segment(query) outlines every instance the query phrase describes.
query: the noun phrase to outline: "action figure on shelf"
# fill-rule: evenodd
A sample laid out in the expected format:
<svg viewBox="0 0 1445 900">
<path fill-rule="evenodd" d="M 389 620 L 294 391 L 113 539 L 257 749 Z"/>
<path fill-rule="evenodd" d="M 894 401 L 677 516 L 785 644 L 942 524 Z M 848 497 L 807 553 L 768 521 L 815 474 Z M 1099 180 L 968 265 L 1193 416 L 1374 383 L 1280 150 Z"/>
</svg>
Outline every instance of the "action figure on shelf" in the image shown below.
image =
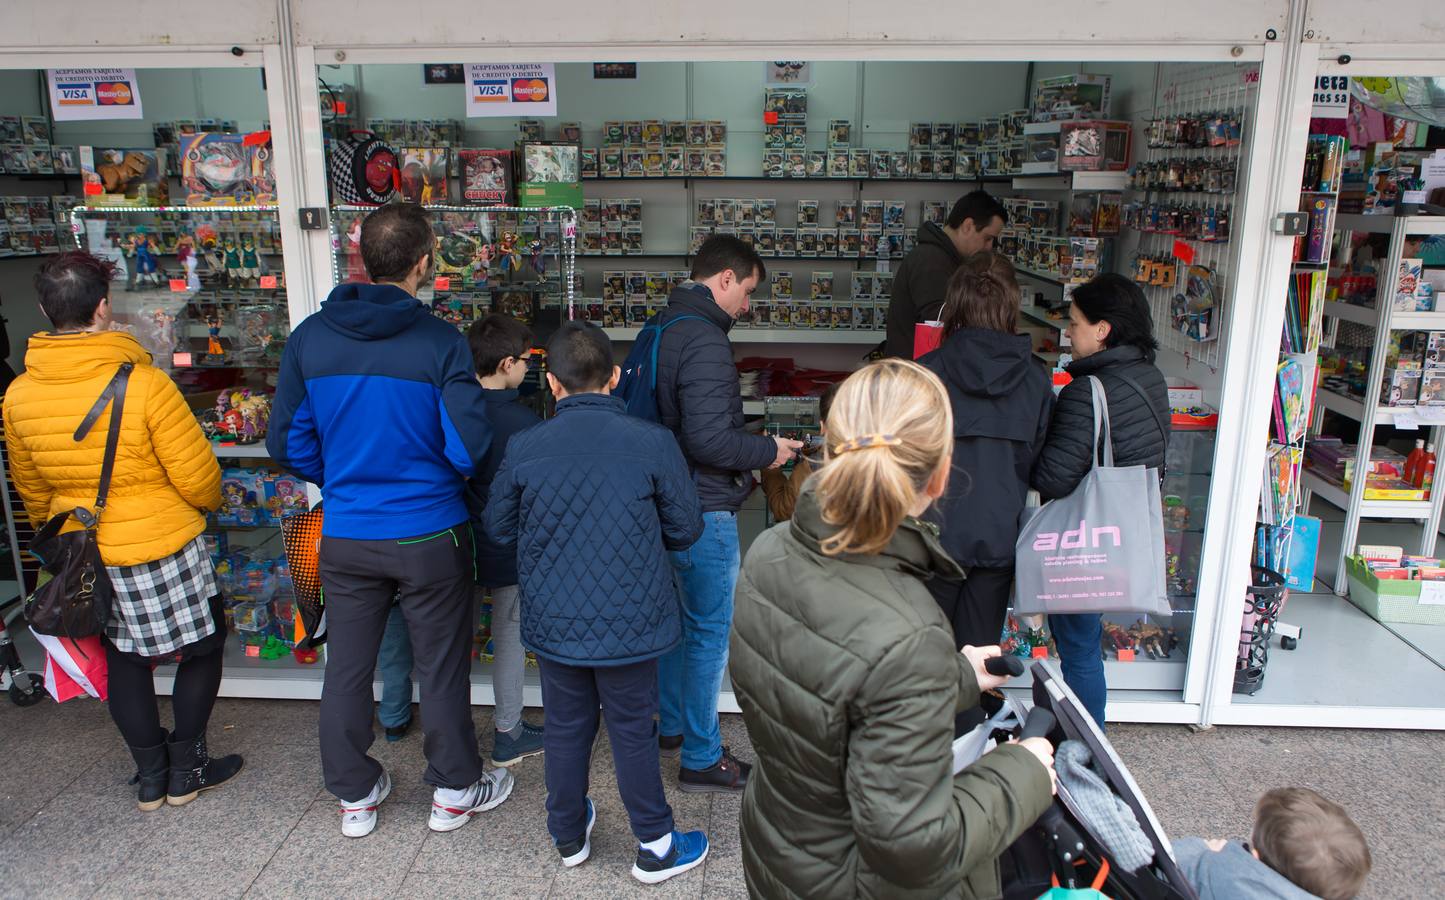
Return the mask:
<svg viewBox="0 0 1445 900">
<path fill-rule="evenodd" d="M 135 290 L 137 277 L 136 248 L 134 236 L 120 242 L 120 249 L 124 257 L 127 276 L 125 290 L 129 292 Z"/>
<path fill-rule="evenodd" d="M 134 269 L 137 281 L 144 281 L 157 288 L 161 283 L 157 259 L 157 245 L 144 226 L 138 228 L 131 238 L 129 243 L 134 255 Z M 134 285 L 128 277 L 128 290 Z"/>
<path fill-rule="evenodd" d="M 1133 651 L 1135 647 L 1134 640 L 1129 631 L 1117 624 L 1106 621 L 1103 625 L 1103 634 L 1101 640 L 1101 650 L 1106 660 L 1111 649 L 1117 655 L 1122 651 Z"/>
<path fill-rule="evenodd" d="M 187 290 L 193 292 L 201 290 L 201 286 L 197 270 L 199 261 L 196 254 L 195 241 L 191 235 L 183 234 L 177 238 L 176 249 L 175 253 L 178 261 L 183 265 L 186 272 L 186 280 Z"/>
<path fill-rule="evenodd" d="M 241 274 L 242 267 L 240 251 L 234 240 L 228 238 L 224 243 L 224 265 L 227 287 L 237 287 L 242 286 L 244 280 Z"/>
<path fill-rule="evenodd" d="M 241 261 L 240 276 L 248 286 L 254 286 L 259 282 L 260 272 L 259 258 L 253 238 L 248 234 L 242 237 L 241 248 Z"/>
<path fill-rule="evenodd" d="M 347 282 L 365 282 L 369 280 L 367 276 L 360 250 L 362 221 L 362 217 L 358 216 L 352 220 L 351 226 L 347 231 L 343 238 L 347 260 Z"/>
<path fill-rule="evenodd" d="M 218 315 L 206 319 L 208 327 L 208 345 L 207 354 L 213 357 L 223 357 L 225 352 L 220 340 L 220 335 L 222 322 Z"/>
<path fill-rule="evenodd" d="M 176 344 L 175 325 L 176 317 L 165 309 L 157 308 L 152 311 L 149 316 L 151 347 L 160 350 L 162 354 L 167 356 L 174 351 Z"/>
<path fill-rule="evenodd" d="M 493 248 L 491 244 L 483 242 L 479 244 L 471 268 L 470 277 L 474 287 L 483 288 L 488 285 L 489 277 L 489 271 L 493 256 Z"/>
<path fill-rule="evenodd" d="M 1151 623 L 1147 623 L 1141 619 L 1128 629 L 1137 647 L 1141 650 L 1152 660 L 1163 658 L 1170 658 L 1171 652 L 1178 644 L 1178 639 L 1173 629 L 1164 629 Z"/>
<path fill-rule="evenodd" d="M 515 281 L 517 276 L 520 272 L 522 264 L 522 255 L 517 246 L 519 239 L 518 235 L 507 230 L 499 236 L 495 251 L 498 258 L 499 269 L 505 281 Z"/>
<path fill-rule="evenodd" d="M 529 259 L 530 265 L 539 280 L 544 279 L 544 269 L 545 265 L 544 246 L 543 242 L 539 240 L 533 240 L 528 246 Z"/>
</svg>

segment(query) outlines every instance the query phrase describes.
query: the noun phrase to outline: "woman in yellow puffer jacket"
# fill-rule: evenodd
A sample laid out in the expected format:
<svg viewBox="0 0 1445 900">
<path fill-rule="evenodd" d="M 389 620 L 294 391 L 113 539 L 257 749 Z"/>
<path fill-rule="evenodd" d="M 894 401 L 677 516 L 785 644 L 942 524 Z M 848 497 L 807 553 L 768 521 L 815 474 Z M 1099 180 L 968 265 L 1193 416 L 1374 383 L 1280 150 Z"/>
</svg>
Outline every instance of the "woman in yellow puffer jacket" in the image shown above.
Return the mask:
<svg viewBox="0 0 1445 900">
<path fill-rule="evenodd" d="M 108 407 L 81 441 L 73 433 L 123 363 L 133 364 L 126 391 L 113 475 L 97 539 L 115 595 L 105 637 L 111 714 L 138 765 L 140 809 L 188 803 L 199 793 L 229 780 L 242 768 L 241 756 L 210 759 L 204 734 L 220 683 L 225 626 L 213 566 L 202 540 L 206 512 L 220 505 L 220 472 L 214 453 L 177 387 L 130 334 L 111 330 L 110 286 L 115 264 L 81 252 L 69 252 L 47 261 L 34 278 L 40 304 L 56 330 L 31 336 L 24 371 L 5 392 L 3 417 L 11 475 L 34 528 L 76 507 L 95 508 L 110 416 Z M 174 731 L 167 733 L 159 722 L 152 666 L 180 655 L 173 688 Z"/>
</svg>

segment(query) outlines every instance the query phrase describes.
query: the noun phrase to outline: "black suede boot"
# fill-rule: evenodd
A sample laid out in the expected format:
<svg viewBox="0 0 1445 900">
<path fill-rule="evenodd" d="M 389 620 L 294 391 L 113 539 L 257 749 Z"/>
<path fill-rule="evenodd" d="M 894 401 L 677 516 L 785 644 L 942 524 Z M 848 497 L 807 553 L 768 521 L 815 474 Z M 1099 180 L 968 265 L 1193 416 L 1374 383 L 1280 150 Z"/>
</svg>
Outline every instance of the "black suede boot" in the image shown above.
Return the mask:
<svg viewBox="0 0 1445 900">
<path fill-rule="evenodd" d="M 166 802 L 174 807 L 184 805 L 195 799 L 200 792 L 220 786 L 231 779 L 243 768 L 243 758 L 236 753 L 215 760 L 209 757 L 205 736 L 201 735 L 193 740 L 167 743 L 170 766 Z"/>
<path fill-rule="evenodd" d="M 169 778 L 169 758 L 166 744 L 162 743 L 152 747 L 128 747 L 137 765 L 137 771 L 130 783 L 138 785 L 138 808 L 147 812 L 157 810 L 165 803 Z"/>
</svg>

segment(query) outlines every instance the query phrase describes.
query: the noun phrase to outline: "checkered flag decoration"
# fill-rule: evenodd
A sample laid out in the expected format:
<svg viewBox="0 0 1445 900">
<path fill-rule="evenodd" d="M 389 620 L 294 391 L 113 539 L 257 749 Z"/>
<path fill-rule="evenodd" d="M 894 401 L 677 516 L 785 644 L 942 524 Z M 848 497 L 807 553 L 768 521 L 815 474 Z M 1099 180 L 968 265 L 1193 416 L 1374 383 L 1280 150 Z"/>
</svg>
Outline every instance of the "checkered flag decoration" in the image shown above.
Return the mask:
<svg viewBox="0 0 1445 900">
<path fill-rule="evenodd" d="M 295 637 L 298 646 L 318 648 L 326 639 L 324 624 L 324 599 L 319 573 L 319 543 L 321 538 L 323 518 L 322 506 L 319 504 L 311 510 L 282 518 L 281 528 L 284 546 L 293 584 L 295 601 L 300 614 Z"/>
</svg>

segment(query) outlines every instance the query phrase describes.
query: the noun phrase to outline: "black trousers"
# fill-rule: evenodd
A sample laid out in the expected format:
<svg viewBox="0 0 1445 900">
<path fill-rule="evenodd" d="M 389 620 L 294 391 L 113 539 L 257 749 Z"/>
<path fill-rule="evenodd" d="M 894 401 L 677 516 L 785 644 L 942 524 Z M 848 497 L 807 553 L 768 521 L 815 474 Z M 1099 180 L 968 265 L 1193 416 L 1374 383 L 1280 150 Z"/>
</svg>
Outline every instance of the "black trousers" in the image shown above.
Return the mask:
<svg viewBox="0 0 1445 900">
<path fill-rule="evenodd" d="M 987 646 L 999 643 L 1007 613 L 1014 575 L 1014 567 L 986 567 L 976 566 L 966 570 L 967 577 L 961 584 L 934 579 L 927 584 L 952 627 L 956 648 L 966 645 Z M 977 707 L 957 715 L 955 734 L 962 734 L 984 721 L 983 711 Z"/>
<path fill-rule="evenodd" d="M 366 798 L 381 775 L 382 766 L 367 753 L 373 741 L 375 664 L 388 615 L 396 595 L 410 632 L 420 696 L 427 768 L 423 779 L 434 786 L 461 789 L 477 781 L 484 772 L 470 707 L 473 554 L 471 530 L 465 523 L 430 534 L 402 540 L 359 540 L 322 537 L 318 563 L 324 592 L 328 639 L 328 652 L 320 711 L 320 739 L 325 786 L 344 803 Z"/>
<path fill-rule="evenodd" d="M 548 831 L 558 844 L 580 838 L 585 831 L 591 755 L 599 724 L 599 706 L 607 727 L 619 790 L 633 833 L 640 842 L 651 842 L 673 831 L 673 813 L 666 799 L 661 778 L 657 739 L 658 686 L 657 659 L 623 666 L 577 667 L 539 658 L 544 708 L 544 736 Z"/>
</svg>

